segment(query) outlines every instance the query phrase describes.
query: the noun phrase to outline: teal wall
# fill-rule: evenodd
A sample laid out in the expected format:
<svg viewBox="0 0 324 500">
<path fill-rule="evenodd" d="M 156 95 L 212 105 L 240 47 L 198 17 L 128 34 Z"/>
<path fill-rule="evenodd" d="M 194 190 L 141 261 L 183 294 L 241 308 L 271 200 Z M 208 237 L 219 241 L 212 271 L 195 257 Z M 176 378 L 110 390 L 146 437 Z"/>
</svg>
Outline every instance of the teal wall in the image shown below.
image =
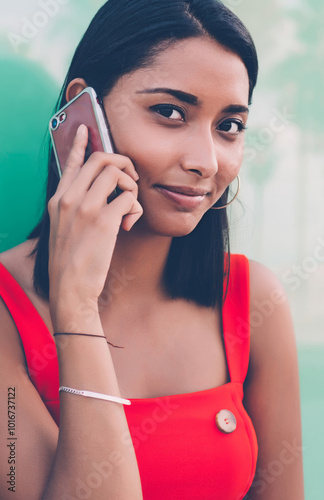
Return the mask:
<svg viewBox="0 0 324 500">
<path fill-rule="evenodd" d="M 241 205 L 237 204 L 231 212 L 232 248 L 262 262 L 272 269 L 283 282 L 291 304 L 295 325 L 300 365 L 306 494 L 308 500 L 324 499 L 324 481 L 322 472 L 324 435 L 321 424 L 324 420 L 324 346 L 323 323 L 324 288 L 324 221 L 324 101 L 322 97 L 324 80 L 324 49 L 322 31 L 324 15 L 324 4 L 319 0 L 225 0 L 226 4 L 240 16 L 250 30 L 258 48 L 260 63 L 260 75 L 246 135 L 246 151 L 242 172 Z M 0 0 L 0 252 L 22 242 L 41 216 L 46 172 L 46 146 L 45 135 L 50 117 L 74 49 L 93 15 L 104 2 L 97 0 Z"/>
<path fill-rule="evenodd" d="M 0 251 L 18 244 L 25 239 L 42 212 L 45 196 L 46 171 L 44 168 L 46 156 L 46 146 L 45 139 L 46 125 L 57 96 L 58 87 L 40 65 L 15 55 L 11 57 L 7 56 L 0 59 L 0 73 L 1 77 L 0 90 L 0 108 L 1 112 L 0 129 L 0 167 L 1 171 L 0 194 L 1 218 L 0 241 Z"/>
</svg>

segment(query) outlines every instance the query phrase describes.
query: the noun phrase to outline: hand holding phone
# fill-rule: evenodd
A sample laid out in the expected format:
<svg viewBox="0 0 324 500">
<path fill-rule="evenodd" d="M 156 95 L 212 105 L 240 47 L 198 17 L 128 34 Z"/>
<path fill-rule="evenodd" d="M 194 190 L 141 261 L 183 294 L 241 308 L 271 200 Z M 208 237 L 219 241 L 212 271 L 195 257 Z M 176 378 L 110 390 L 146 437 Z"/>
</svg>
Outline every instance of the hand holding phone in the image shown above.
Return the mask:
<svg viewBox="0 0 324 500">
<path fill-rule="evenodd" d="M 88 130 L 84 125 L 79 128 L 73 143 L 66 167 L 55 193 L 48 203 L 48 210 L 50 218 L 49 261 L 50 301 L 52 318 L 57 326 L 67 314 L 67 303 L 73 308 L 71 302 L 81 304 L 93 304 L 94 310 L 106 281 L 120 228 L 129 232 L 142 215 L 143 210 L 137 199 L 138 193 L 138 176 L 131 160 L 127 157 L 119 154 L 100 152 L 93 155 L 84 163 L 83 159 L 88 141 Z M 118 186 L 122 193 L 107 204 L 107 199 Z"/>
<path fill-rule="evenodd" d="M 84 162 L 86 161 L 93 152 L 98 151 L 109 153 L 114 153 L 113 142 L 109 132 L 108 122 L 105 113 L 98 97 L 94 89 L 88 86 L 74 98 L 70 101 L 52 117 L 49 124 L 49 128 L 59 176 L 61 178 L 68 158 L 70 154 L 78 127 L 83 123 L 88 129 L 88 144 L 86 149 Z"/>
</svg>

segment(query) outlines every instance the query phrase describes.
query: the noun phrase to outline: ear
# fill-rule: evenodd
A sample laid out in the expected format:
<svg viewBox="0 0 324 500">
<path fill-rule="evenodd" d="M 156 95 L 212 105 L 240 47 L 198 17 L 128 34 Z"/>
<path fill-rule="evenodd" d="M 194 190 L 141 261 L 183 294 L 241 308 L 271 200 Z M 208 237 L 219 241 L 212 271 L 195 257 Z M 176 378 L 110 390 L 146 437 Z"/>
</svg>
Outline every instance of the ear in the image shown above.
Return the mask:
<svg viewBox="0 0 324 500">
<path fill-rule="evenodd" d="M 66 90 L 66 101 L 68 102 L 75 97 L 83 90 L 88 86 L 85 80 L 81 78 L 76 78 L 70 82 Z"/>
</svg>

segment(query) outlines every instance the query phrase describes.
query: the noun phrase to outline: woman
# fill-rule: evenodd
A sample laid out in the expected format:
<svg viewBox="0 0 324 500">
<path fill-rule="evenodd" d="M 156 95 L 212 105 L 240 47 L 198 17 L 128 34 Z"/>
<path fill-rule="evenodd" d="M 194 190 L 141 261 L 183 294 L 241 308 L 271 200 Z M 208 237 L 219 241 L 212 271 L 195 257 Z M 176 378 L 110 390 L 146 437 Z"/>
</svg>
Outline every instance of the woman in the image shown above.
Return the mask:
<svg viewBox="0 0 324 500">
<path fill-rule="evenodd" d="M 241 166 L 245 128 L 258 69 L 256 52 L 251 37 L 240 21 L 217 0 L 110 0 L 99 10 L 77 48 L 61 92 L 57 110 L 89 85 L 102 97 L 117 154 L 95 153 L 84 163 L 88 132 L 84 125 L 79 128 L 63 176 L 59 181 L 50 149 L 47 197 L 43 219 L 23 244 L 1 254 L 1 387 L 4 395 L 10 386 L 10 414 L 18 417 L 7 427 L 7 407 L 2 396 L 2 438 L 10 443 L 1 453 L 1 498 L 11 498 L 13 487 L 18 498 L 51 500 L 83 498 L 110 499 L 280 499 L 303 499 L 300 413 L 296 349 L 289 308 L 278 280 L 264 267 L 241 256 L 229 256 L 226 211 L 229 184 L 235 183 Z M 107 204 L 117 186 L 122 193 Z M 14 463 L 9 465 L 9 449 Z"/>
</svg>

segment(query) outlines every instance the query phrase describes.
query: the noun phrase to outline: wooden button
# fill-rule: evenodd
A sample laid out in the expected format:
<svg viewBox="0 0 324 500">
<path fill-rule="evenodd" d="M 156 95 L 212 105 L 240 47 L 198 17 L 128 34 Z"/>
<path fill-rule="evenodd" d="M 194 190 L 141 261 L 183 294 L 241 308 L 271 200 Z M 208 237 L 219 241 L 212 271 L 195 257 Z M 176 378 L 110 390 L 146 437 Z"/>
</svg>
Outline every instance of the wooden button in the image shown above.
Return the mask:
<svg viewBox="0 0 324 500">
<path fill-rule="evenodd" d="M 226 409 L 223 409 L 217 413 L 215 420 L 216 420 L 216 424 L 219 430 L 225 433 L 230 433 L 234 432 L 237 426 L 236 418 L 232 412 Z"/>
</svg>

